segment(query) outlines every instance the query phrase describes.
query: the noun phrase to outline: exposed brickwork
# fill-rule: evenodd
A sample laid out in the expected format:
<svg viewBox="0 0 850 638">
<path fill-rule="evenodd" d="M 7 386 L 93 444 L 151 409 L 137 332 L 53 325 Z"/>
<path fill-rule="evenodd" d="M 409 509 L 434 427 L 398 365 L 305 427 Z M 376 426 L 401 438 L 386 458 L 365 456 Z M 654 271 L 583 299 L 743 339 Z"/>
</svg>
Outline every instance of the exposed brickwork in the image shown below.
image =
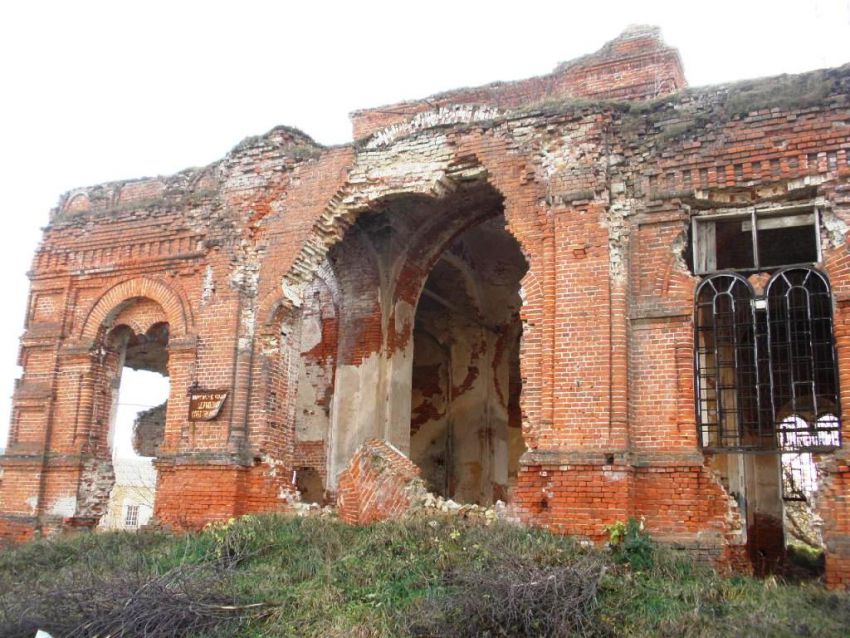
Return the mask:
<svg viewBox="0 0 850 638">
<path fill-rule="evenodd" d="M 393 135 L 420 127 L 442 123 L 451 124 L 478 119 L 481 115 L 473 110 L 464 109 L 459 105 L 486 105 L 501 109 L 515 109 L 548 100 L 561 99 L 631 100 L 650 99 L 670 94 L 687 86 L 677 51 L 668 47 L 661 41 L 658 29 L 650 27 L 633 27 L 595 53 L 560 65 L 550 75 L 513 82 L 502 82 L 479 87 L 456 90 L 430 97 L 426 100 L 400 103 L 352 113 L 354 140 L 365 138 L 383 129 L 388 129 L 383 135 Z M 414 120 L 412 126 L 405 124 L 416 116 L 427 112 L 427 116 Z"/>
<path fill-rule="evenodd" d="M 156 456 L 164 435 L 167 403 L 163 403 L 138 414 L 133 425 L 133 447 L 137 454 L 144 456 Z"/>
<path fill-rule="evenodd" d="M 678 56 L 653 30 L 638 29 L 542 78 L 450 92 L 425 100 L 354 113 L 356 144 L 324 149 L 298 131 L 283 127 L 244 141 L 218 163 L 166 177 L 112 183 L 72 191 L 61 198 L 33 262 L 30 301 L 19 355 L 24 374 L 15 387 L 10 438 L 0 488 L 0 537 L 19 538 L 96 524 L 109 478 L 109 426 L 121 359 L 146 339 L 166 343 L 167 356 L 144 359 L 145 365 L 168 373 L 171 389 L 157 455 L 158 487 L 155 517 L 180 529 L 251 511 L 286 509 L 294 499 L 300 472 L 340 499 L 345 520 L 364 522 L 404 510 L 405 490 L 419 470 L 407 460 L 412 432 L 442 417 L 445 401 L 429 403 L 422 398 L 492 386 L 492 399 L 526 449 L 512 470 L 516 483 L 498 487 L 522 521 L 600 540 L 606 524 L 632 516 L 644 517 L 650 533 L 724 566 L 751 570 L 754 539 L 771 531 L 737 503 L 740 496 L 719 462 L 699 449 L 694 402 L 694 291 L 700 280 L 689 267 L 690 221 L 696 216 L 754 205 L 795 203 L 819 207 L 822 269 L 832 282 L 843 413 L 850 414 L 850 164 L 850 67 L 686 91 Z M 528 263 L 520 289 L 522 334 L 518 350 L 504 333 L 473 352 L 470 330 L 451 333 L 468 345 L 449 383 L 433 381 L 444 361 L 414 363 L 417 320 L 439 326 L 439 316 L 417 315 L 425 282 L 458 238 L 498 217 Z M 846 418 L 843 448 L 824 456 L 817 506 L 825 522 L 828 584 L 850 584 L 850 521 Z M 188 389 L 195 385 L 229 392 L 220 415 L 212 421 L 188 421 Z M 454 256 L 480 278 L 467 288 L 482 298 L 484 260 L 466 252 Z M 494 319 L 493 310 L 463 302 L 483 325 Z M 371 458 L 393 471 L 375 473 Z M 504 379 L 507 359 L 520 361 Z M 763 287 L 765 274 L 750 278 Z"/>
<path fill-rule="evenodd" d="M 834 461 L 829 468 L 829 477 L 820 498 L 820 513 L 824 520 L 823 536 L 829 553 L 826 572 L 826 582 L 829 587 L 850 588 L 850 532 L 850 498 L 850 464 L 845 457 Z"/>
<path fill-rule="evenodd" d="M 418 480 L 420 469 L 398 450 L 385 441 L 374 439 L 366 442 L 357 449 L 349 465 L 340 475 L 338 486 L 337 506 L 340 518 L 349 523 L 364 524 L 399 516 L 409 509 L 417 489 L 422 490 L 421 485 Z"/>
</svg>

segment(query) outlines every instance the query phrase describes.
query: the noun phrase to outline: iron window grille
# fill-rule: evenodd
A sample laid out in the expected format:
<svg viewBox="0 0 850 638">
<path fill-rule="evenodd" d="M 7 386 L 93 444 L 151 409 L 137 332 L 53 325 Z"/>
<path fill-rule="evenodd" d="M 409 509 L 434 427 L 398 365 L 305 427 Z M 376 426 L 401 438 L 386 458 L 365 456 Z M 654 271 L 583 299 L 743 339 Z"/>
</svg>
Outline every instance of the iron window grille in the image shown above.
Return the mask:
<svg viewBox="0 0 850 638">
<path fill-rule="evenodd" d="M 776 271 L 765 288 L 765 297 L 757 298 L 750 283 L 740 274 L 733 272 L 717 273 L 706 278 L 697 288 L 695 310 L 695 353 L 696 413 L 700 443 L 706 451 L 774 451 L 787 452 L 832 450 L 840 445 L 840 424 L 837 365 L 833 336 L 831 291 L 826 276 L 810 267 L 791 267 Z"/>
<path fill-rule="evenodd" d="M 784 501 L 808 502 L 817 489 L 817 469 L 811 458 L 811 453 L 782 454 L 782 497 Z"/>
<path fill-rule="evenodd" d="M 793 453 L 783 453 L 781 461 L 782 481 L 782 496 L 784 501 L 793 501 L 808 502 L 817 491 L 818 479 L 818 470 L 813 454 L 809 452 L 795 452 Z M 780 433 L 789 436 L 796 436 L 797 432 L 805 431 L 808 427 L 806 421 L 797 415 L 792 415 L 784 419 L 780 424 Z M 803 436 L 809 436 L 808 432 Z M 833 415 L 825 415 L 829 417 Z"/>
</svg>

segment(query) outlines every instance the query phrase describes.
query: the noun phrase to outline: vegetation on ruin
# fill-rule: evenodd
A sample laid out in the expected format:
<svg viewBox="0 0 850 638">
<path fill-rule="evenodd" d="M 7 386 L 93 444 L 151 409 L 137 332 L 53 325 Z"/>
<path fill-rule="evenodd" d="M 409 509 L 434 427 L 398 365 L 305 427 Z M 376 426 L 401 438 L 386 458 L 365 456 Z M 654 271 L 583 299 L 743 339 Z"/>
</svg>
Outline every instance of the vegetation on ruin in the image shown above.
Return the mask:
<svg viewBox="0 0 850 638">
<path fill-rule="evenodd" d="M 776 579 L 724 578 L 650 542 L 634 521 L 610 528 L 613 545 L 610 549 L 587 548 L 568 538 L 504 523 L 485 524 L 454 517 L 419 514 L 408 519 L 354 528 L 327 517 L 252 516 L 208 528 L 201 533 L 172 536 L 162 533 L 106 533 L 35 542 L 0 553 L 0 636 L 32 636 L 37 626 L 58 636 L 297 636 L 301 637 L 508 636 L 718 636 L 741 635 L 800 636 L 844 636 L 850 623 L 850 594 L 827 592 L 818 583 L 788 584 Z"/>
</svg>

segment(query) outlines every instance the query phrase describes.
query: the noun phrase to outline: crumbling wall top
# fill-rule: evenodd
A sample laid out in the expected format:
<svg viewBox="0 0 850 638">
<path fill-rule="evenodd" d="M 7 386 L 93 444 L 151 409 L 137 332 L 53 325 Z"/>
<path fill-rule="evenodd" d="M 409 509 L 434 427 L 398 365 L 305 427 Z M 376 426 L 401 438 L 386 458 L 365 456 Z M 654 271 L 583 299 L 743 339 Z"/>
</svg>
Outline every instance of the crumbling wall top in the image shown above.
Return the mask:
<svg viewBox="0 0 850 638">
<path fill-rule="evenodd" d="M 204 167 L 189 168 L 170 176 L 147 177 L 104 183 L 72 190 L 62 195 L 56 208 L 51 211 L 50 224 L 72 223 L 90 213 L 99 214 L 158 207 L 179 206 L 188 202 L 197 201 L 215 194 L 232 174 L 254 173 L 258 162 L 297 161 L 318 156 L 324 147 L 300 130 L 286 126 L 277 126 L 264 134 L 245 138 L 228 153 L 225 158 Z"/>
<path fill-rule="evenodd" d="M 451 105 L 466 104 L 485 105 L 502 109 L 513 109 L 552 99 L 633 100 L 651 99 L 674 93 L 687 85 L 678 51 L 664 44 L 657 26 L 632 26 L 595 53 L 561 64 L 549 75 L 511 82 L 499 82 L 478 87 L 459 89 L 435 95 L 428 98 L 355 111 L 351 115 L 354 139 L 359 140 L 370 136 L 382 129 L 405 122 L 422 112 L 443 109 Z"/>
</svg>

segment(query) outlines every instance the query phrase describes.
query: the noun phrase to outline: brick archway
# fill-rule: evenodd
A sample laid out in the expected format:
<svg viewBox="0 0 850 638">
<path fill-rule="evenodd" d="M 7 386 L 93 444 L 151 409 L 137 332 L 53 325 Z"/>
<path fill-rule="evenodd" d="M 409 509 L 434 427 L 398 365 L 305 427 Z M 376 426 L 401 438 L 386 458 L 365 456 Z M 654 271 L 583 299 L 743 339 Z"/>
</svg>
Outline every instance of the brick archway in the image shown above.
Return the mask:
<svg viewBox="0 0 850 638">
<path fill-rule="evenodd" d="M 139 298 L 148 298 L 159 304 L 166 316 L 172 333 L 176 337 L 184 337 L 191 333 L 191 312 L 187 303 L 172 287 L 161 281 L 149 278 L 134 278 L 113 286 L 103 293 L 88 312 L 79 334 L 80 339 L 94 339 L 103 325 L 114 319 L 128 300 Z"/>
<path fill-rule="evenodd" d="M 259 332 L 277 342 L 273 324 L 281 312 L 292 318 L 302 304 L 316 272 L 321 270 L 348 232 L 364 218 L 405 202 L 423 202 L 441 212 L 442 223 L 435 217 L 410 230 L 410 241 L 421 255 L 385 266 L 380 278 L 387 278 L 378 296 L 359 291 L 356 316 L 371 299 L 371 308 L 386 307 L 381 318 L 352 316 L 350 308 L 343 308 L 339 321 L 340 337 L 348 335 L 357 342 L 350 353 L 346 348 L 348 337 L 340 341 L 334 385 L 327 472 L 330 490 L 350 455 L 334 451 L 352 447 L 341 439 L 355 426 L 340 414 L 347 403 L 337 401 L 337 395 L 386 395 L 388 408 L 375 417 L 386 424 L 384 433 L 369 433 L 392 441 L 394 430 L 400 436 L 402 414 L 407 412 L 405 431 L 409 435 L 409 385 L 400 380 L 409 374 L 409 353 L 404 354 L 419 295 L 435 259 L 457 235 L 489 218 L 479 205 L 498 199 L 498 214 L 505 216 L 507 233 L 515 239 L 529 266 L 521 283 L 522 320 L 530 325 L 520 345 L 524 383 L 521 404 L 522 435 L 528 446 L 536 446 L 537 434 L 533 424 L 539 422 L 542 389 L 547 385 L 541 377 L 540 359 L 544 351 L 538 343 L 543 335 L 534 324 L 542 324 L 544 302 L 539 281 L 545 276 L 543 263 L 538 260 L 542 220 L 534 203 L 535 186 L 522 180 L 522 176 L 506 170 L 489 146 L 460 148 L 437 131 L 431 129 L 413 137 L 400 139 L 385 147 L 358 155 L 347 177 L 308 232 L 297 255 L 279 282 L 262 300 L 258 308 Z M 386 360 L 378 365 L 378 382 L 351 381 L 352 371 L 345 373 L 339 366 L 356 367 L 364 365 L 363 348 Z M 431 169 L 414 174 L 401 169 L 414 163 Z M 332 266 L 340 270 L 340 290 L 351 269 L 347 266 Z M 355 288 L 364 284 L 365 272 L 349 284 Z M 446 216 L 442 212 L 447 205 L 457 212 Z M 350 386 L 351 392 L 343 392 L 339 383 Z M 393 399 L 407 394 L 407 402 Z M 269 416 L 264 421 L 277 423 L 276 418 Z M 298 389 L 290 385 L 285 394 Z"/>
<path fill-rule="evenodd" d="M 196 355 L 192 315 L 187 300 L 167 282 L 149 277 L 137 277 L 123 281 L 105 289 L 91 306 L 75 334 L 77 340 L 66 352 L 64 364 L 77 370 L 81 383 L 81 404 L 86 408 L 76 413 L 75 444 L 85 461 L 77 479 L 76 494 L 76 508 L 68 524 L 84 527 L 95 526 L 105 510 L 112 473 L 110 430 L 113 426 L 113 405 L 127 350 L 126 345 L 109 344 L 109 336 L 122 326 L 135 335 L 146 334 L 152 326 L 167 325 L 167 358 L 154 369 L 169 378 L 170 390 L 164 413 L 164 422 L 158 441 L 157 462 L 177 452 L 185 426 L 183 417 L 188 408 L 188 397 L 183 389 L 189 386 Z M 163 478 L 158 475 L 156 492 Z"/>
<path fill-rule="evenodd" d="M 292 304 L 300 289 L 307 285 L 326 258 L 330 249 L 341 241 L 346 232 L 362 214 L 375 209 L 383 201 L 412 197 L 422 197 L 439 201 L 472 182 L 485 183 L 504 196 L 503 188 L 513 177 L 495 175 L 500 172 L 498 165 L 491 166 L 474 154 L 462 154 L 445 139 L 425 137 L 405 144 L 403 140 L 393 146 L 359 156 L 356 164 L 350 168 L 347 181 L 331 199 L 305 239 L 301 249 L 281 281 L 285 303 Z M 507 198 L 504 213 L 508 223 L 508 231 L 516 239 L 527 256 L 532 253 L 531 248 L 536 242 L 532 225 L 519 219 L 525 211 L 516 209 Z M 394 176 L 394 167 L 419 161 L 431 166 L 431 170 L 405 182 Z M 384 175 L 373 168 L 382 158 L 386 165 Z M 434 160 L 435 146 L 443 152 Z"/>
</svg>

